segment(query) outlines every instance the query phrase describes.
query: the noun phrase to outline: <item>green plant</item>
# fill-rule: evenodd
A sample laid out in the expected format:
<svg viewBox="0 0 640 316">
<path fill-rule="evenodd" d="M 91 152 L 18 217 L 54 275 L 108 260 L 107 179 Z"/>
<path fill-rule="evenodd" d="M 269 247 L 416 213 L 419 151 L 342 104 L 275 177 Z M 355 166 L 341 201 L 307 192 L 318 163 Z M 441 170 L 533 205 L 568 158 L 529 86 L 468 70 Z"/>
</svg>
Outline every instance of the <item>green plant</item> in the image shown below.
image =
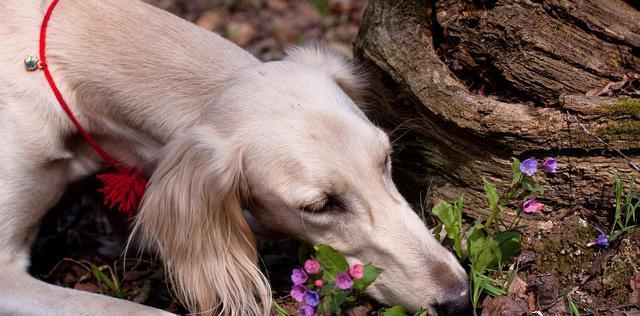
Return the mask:
<svg viewBox="0 0 640 316">
<path fill-rule="evenodd" d="M 631 178 L 629 187 L 625 192 L 623 183 L 616 173 L 614 176 L 615 198 L 615 205 L 614 222 L 611 229 L 609 240 L 612 241 L 616 239 L 621 235 L 633 228 L 637 226 L 636 210 L 640 204 L 639 193 L 634 187 L 635 178 Z"/>
<path fill-rule="evenodd" d="M 521 162 L 514 158 L 512 165 L 512 180 L 510 185 L 500 193 L 495 184 L 483 177 L 483 186 L 487 200 L 489 215 L 486 220 L 476 219 L 474 223 L 465 229 L 462 220 L 464 196 L 460 195 L 453 204 L 441 200 L 432 210 L 432 213 L 440 219 L 442 226 L 434 230 L 437 239 L 444 229 L 445 237 L 440 241 L 445 245 L 451 246 L 459 260 L 468 265 L 471 287 L 471 301 L 475 313 L 480 299 L 483 294 L 494 296 L 505 295 L 506 291 L 503 284 L 490 276 L 495 273 L 501 276 L 504 265 L 520 251 L 522 242 L 522 235 L 517 225 L 523 212 L 532 213 L 540 211 L 543 205 L 530 197 L 535 194 L 543 194 L 544 186 L 537 184 L 533 176 L 537 169 L 537 161 L 530 159 Z M 510 208 L 515 208 L 516 212 L 515 218 L 510 224 L 504 223 L 499 216 L 503 211 Z M 554 158 L 547 158 L 543 164 L 543 168 L 550 172 L 555 172 L 556 163 Z"/>
<path fill-rule="evenodd" d="M 287 312 L 277 303 L 275 299 L 273 299 L 272 302 L 273 309 L 275 310 L 276 316 L 289 316 Z"/>
<path fill-rule="evenodd" d="M 317 10 L 320 15 L 324 17 L 325 16 L 329 13 L 329 1 L 327 0 L 310 0 L 312 6 Z"/>
<path fill-rule="evenodd" d="M 379 316 L 409 316 L 409 315 L 406 310 L 402 306 L 398 305 L 391 307 L 380 310 L 377 314 Z M 415 316 L 428 316 L 428 313 L 425 311 L 419 311 L 412 315 Z"/>
<path fill-rule="evenodd" d="M 570 294 L 567 294 L 565 298 L 568 306 L 568 311 L 570 316 L 580 316 L 581 314 L 577 306 L 577 305 L 576 301 L 572 298 Z"/>
<path fill-rule="evenodd" d="M 110 292 L 111 295 L 121 299 L 124 299 L 126 295 L 125 294 L 121 287 L 121 282 L 119 277 L 116 272 L 116 263 L 114 263 L 114 266 L 104 265 L 99 267 L 92 262 L 84 261 L 78 261 L 68 258 L 63 259 L 76 264 L 79 265 L 88 271 L 96 280 L 100 286 L 105 285 Z M 108 275 L 102 270 L 106 270 L 110 273 Z"/>
<path fill-rule="evenodd" d="M 89 263 L 89 267 L 91 272 L 94 277 L 100 284 L 104 283 L 107 287 L 113 294 L 115 297 L 123 299 L 125 298 L 125 294 L 121 287 L 121 283 L 119 278 L 115 271 L 115 266 L 113 269 L 111 266 L 107 265 L 99 267 L 92 263 Z M 102 270 L 105 269 L 109 272 L 109 276 Z"/>
<path fill-rule="evenodd" d="M 587 305 L 584 303 L 574 298 L 569 293 L 565 295 L 565 300 L 567 304 L 568 314 L 571 316 L 581 316 L 582 314 L 580 310 L 581 310 L 585 311 L 587 315 L 595 315 L 594 311 Z"/>
</svg>

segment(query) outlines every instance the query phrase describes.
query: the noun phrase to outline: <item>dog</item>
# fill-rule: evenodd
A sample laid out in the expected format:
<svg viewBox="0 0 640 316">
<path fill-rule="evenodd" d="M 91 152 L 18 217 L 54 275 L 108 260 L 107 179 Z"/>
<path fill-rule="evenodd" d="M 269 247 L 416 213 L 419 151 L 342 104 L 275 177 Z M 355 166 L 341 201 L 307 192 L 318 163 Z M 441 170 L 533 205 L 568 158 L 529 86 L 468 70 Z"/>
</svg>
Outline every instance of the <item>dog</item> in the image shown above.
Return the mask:
<svg viewBox="0 0 640 316">
<path fill-rule="evenodd" d="M 282 61 L 262 62 L 230 41 L 138 0 L 61 0 L 52 16 L 47 33 L 48 65 L 67 103 L 86 130 L 121 163 L 139 168 L 150 180 L 131 235 L 160 255 L 178 299 L 193 313 L 224 315 L 269 315 L 272 296 L 268 281 L 259 268 L 255 240 L 245 210 L 256 223 L 313 244 L 326 243 L 347 255 L 349 263 L 371 263 L 385 270 L 366 293 L 384 304 L 401 304 L 413 311 L 424 308 L 432 315 L 459 315 L 469 302 L 467 274 L 451 253 L 441 246 L 399 193 L 391 179 L 391 145 L 387 134 L 370 122 L 356 103 L 365 84 L 349 61 L 319 46 L 292 49 Z M 69 184 L 98 172 L 103 163 L 82 138 L 58 104 L 41 71 L 27 72 L 21 60 L 38 52 L 38 35 L 43 16 L 51 0 L 0 0 L 0 241 L 0 315 L 165 315 L 169 313 L 127 301 L 52 285 L 32 278 L 27 272 L 30 248 L 44 214 L 54 205 Z"/>
</svg>

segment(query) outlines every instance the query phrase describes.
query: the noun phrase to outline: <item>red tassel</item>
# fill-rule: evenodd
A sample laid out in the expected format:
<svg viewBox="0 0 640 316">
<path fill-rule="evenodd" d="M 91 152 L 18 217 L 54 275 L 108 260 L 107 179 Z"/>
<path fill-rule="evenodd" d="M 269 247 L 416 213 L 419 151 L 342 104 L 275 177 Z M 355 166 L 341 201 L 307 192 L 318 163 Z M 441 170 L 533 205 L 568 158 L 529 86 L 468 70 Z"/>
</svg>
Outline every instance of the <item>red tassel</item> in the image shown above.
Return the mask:
<svg viewBox="0 0 640 316">
<path fill-rule="evenodd" d="M 40 30 L 39 47 L 40 64 L 49 85 L 60 105 L 79 132 L 102 159 L 109 165 L 116 168 L 116 172 L 98 175 L 98 178 L 104 183 L 104 188 L 98 191 L 105 193 L 105 204 L 113 208 L 118 205 L 118 210 L 131 216 L 136 209 L 138 208 L 146 188 L 146 181 L 139 172 L 133 169 L 120 168 L 116 160 L 102 147 L 97 142 L 82 126 L 76 118 L 68 105 L 65 101 L 55 82 L 47 64 L 46 51 L 46 33 L 50 18 L 59 0 L 52 0 L 44 16 Z"/>
<path fill-rule="evenodd" d="M 117 207 L 118 211 L 127 214 L 130 218 L 135 210 L 137 210 L 139 206 L 146 189 L 147 183 L 144 177 L 136 169 L 120 169 L 111 173 L 100 174 L 96 177 L 102 182 L 104 187 L 98 191 L 104 193 L 104 203 L 111 208 Z"/>
</svg>

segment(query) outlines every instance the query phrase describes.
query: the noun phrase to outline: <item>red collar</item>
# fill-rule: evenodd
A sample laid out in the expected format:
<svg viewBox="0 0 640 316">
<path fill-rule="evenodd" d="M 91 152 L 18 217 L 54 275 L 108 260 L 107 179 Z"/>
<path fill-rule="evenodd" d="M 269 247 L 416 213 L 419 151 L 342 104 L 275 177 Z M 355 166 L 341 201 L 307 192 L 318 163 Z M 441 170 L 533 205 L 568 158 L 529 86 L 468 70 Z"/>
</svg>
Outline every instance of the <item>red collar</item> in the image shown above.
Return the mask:
<svg viewBox="0 0 640 316">
<path fill-rule="evenodd" d="M 147 184 L 145 179 L 137 169 L 125 166 L 117 162 L 82 126 L 76 118 L 68 105 L 65 101 L 51 74 L 47 63 L 46 54 L 46 37 L 48 24 L 54 10 L 60 0 L 53 0 L 50 4 L 45 15 L 40 29 L 39 48 L 39 62 L 31 57 L 25 58 L 25 64 L 29 70 L 42 69 L 51 89 L 60 105 L 79 132 L 93 149 L 114 171 L 109 173 L 101 174 L 97 176 L 104 186 L 100 191 L 105 195 L 105 204 L 112 208 L 117 207 L 118 210 L 131 216 L 138 208 L 145 191 Z"/>
</svg>

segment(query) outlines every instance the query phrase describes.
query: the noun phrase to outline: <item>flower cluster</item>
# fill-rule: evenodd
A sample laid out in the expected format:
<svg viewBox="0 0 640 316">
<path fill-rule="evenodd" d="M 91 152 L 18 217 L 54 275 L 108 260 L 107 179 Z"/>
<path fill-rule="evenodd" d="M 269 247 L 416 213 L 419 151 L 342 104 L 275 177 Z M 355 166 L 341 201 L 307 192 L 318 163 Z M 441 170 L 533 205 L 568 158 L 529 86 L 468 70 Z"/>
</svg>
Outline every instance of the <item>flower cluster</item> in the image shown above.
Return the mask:
<svg viewBox="0 0 640 316">
<path fill-rule="evenodd" d="M 532 176 L 537 171 L 537 167 L 538 163 L 536 159 L 530 158 L 523 161 L 520 166 L 520 171 L 528 176 Z M 553 157 L 548 157 L 543 161 L 542 166 L 543 169 L 551 173 L 556 173 L 557 165 L 557 160 Z"/>
<path fill-rule="evenodd" d="M 523 161 L 520 165 L 519 170 L 524 174 L 530 177 L 536 173 L 538 169 L 538 162 L 535 158 L 530 158 Z M 544 206 L 543 204 L 534 199 L 527 199 L 522 205 L 522 210 L 526 213 L 536 213 L 541 211 Z M 556 173 L 557 169 L 557 160 L 553 157 L 549 157 L 544 160 L 542 164 L 542 168 L 546 171 L 550 173 Z"/>
<path fill-rule="evenodd" d="M 304 268 L 296 268 L 292 270 L 291 279 L 293 283 L 290 294 L 293 299 L 301 304 L 300 311 L 300 315 L 305 316 L 315 316 L 319 315 L 317 309 L 321 302 L 319 292 L 325 285 L 325 281 L 321 272 L 323 269 L 319 261 L 315 259 L 307 259 L 304 264 Z M 348 270 L 338 272 L 330 282 L 334 283 L 336 287 L 343 291 L 350 290 L 353 286 L 353 281 L 360 279 L 364 276 L 364 266 L 360 264 L 355 264 L 348 268 Z"/>
</svg>

